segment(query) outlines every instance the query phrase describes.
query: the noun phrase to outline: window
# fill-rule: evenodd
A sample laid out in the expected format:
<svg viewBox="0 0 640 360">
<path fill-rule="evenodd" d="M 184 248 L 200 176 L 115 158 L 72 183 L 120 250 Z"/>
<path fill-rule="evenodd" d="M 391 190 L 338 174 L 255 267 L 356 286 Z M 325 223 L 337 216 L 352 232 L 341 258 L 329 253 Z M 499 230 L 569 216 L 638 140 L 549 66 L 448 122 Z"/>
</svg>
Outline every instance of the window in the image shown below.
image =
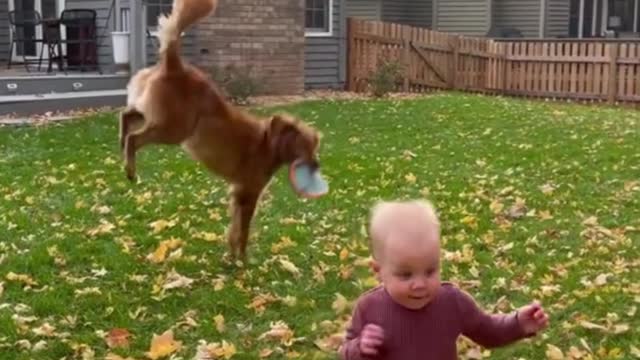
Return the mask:
<svg viewBox="0 0 640 360">
<path fill-rule="evenodd" d="M 173 0 L 149 0 L 145 2 L 146 6 L 146 10 L 147 26 L 152 29 L 157 28 L 159 15 L 162 14 L 168 15 L 171 11 Z"/>
<path fill-rule="evenodd" d="M 332 35 L 332 16 L 331 12 L 333 1 L 331 0 L 306 0 L 305 15 L 305 28 L 307 36 L 328 36 Z"/>
</svg>

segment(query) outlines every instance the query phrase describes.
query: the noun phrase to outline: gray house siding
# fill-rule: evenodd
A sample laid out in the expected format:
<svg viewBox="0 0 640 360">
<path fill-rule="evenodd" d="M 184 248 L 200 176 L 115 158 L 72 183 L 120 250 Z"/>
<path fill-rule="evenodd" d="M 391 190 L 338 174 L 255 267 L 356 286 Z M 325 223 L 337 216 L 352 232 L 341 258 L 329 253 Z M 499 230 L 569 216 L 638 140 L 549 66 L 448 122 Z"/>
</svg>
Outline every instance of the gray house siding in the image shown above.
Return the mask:
<svg viewBox="0 0 640 360">
<path fill-rule="evenodd" d="M 538 37 L 540 33 L 540 14 L 541 8 L 540 0 L 494 0 L 493 9 L 493 25 L 499 27 L 505 27 L 516 28 L 522 32 L 523 36 L 528 37 Z"/>
<path fill-rule="evenodd" d="M 10 31 L 8 19 L 8 0 L 0 0 L 0 19 L 3 19 L 2 26 L 0 26 L 0 44 L 2 44 L 0 47 L 0 61 L 8 61 L 9 57 L 10 41 Z"/>
<path fill-rule="evenodd" d="M 488 32 L 492 19 L 491 0 L 435 0 L 434 12 L 435 12 L 433 28 L 436 30 L 457 33 L 465 35 L 484 36 Z"/>
<path fill-rule="evenodd" d="M 569 31 L 569 14 L 570 8 L 569 1 L 565 0 L 547 0 L 546 9 L 545 37 L 552 37 L 567 36 Z"/>
<path fill-rule="evenodd" d="M 66 0 L 66 9 L 91 9 L 95 10 L 97 14 L 96 20 L 98 49 L 98 64 L 106 71 L 113 63 L 113 58 L 110 32 L 114 29 L 114 11 L 111 10 L 112 0 Z"/>
<path fill-rule="evenodd" d="M 305 41 L 305 62 L 304 67 L 306 88 L 337 88 L 343 86 L 345 77 L 344 72 L 346 55 L 345 48 L 345 36 L 346 38 L 344 0 L 333 0 L 332 15 L 332 34 L 328 36 L 306 36 Z"/>
<path fill-rule="evenodd" d="M 382 21 L 391 22 L 420 27 L 431 27 L 432 23 L 433 5 L 431 0 L 383 0 L 382 7 Z"/>
<path fill-rule="evenodd" d="M 353 17 L 370 20 L 380 20 L 382 17 L 382 0 L 342 0 L 346 2 L 345 3 L 345 13 L 346 17 Z"/>
</svg>

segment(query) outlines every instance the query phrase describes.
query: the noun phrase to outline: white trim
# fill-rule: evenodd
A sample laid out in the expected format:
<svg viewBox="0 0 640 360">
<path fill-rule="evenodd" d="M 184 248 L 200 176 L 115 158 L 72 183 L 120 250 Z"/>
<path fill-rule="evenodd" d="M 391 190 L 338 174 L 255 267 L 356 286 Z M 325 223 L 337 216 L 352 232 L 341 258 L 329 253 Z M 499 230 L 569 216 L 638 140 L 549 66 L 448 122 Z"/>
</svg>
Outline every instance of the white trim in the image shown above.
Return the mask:
<svg viewBox="0 0 640 360">
<path fill-rule="evenodd" d="M 333 6 L 334 0 L 325 0 L 329 2 L 328 10 L 329 18 L 328 20 L 329 30 L 325 32 L 323 31 L 312 31 L 306 30 L 306 25 L 305 28 L 305 37 L 328 37 L 333 36 Z"/>
</svg>

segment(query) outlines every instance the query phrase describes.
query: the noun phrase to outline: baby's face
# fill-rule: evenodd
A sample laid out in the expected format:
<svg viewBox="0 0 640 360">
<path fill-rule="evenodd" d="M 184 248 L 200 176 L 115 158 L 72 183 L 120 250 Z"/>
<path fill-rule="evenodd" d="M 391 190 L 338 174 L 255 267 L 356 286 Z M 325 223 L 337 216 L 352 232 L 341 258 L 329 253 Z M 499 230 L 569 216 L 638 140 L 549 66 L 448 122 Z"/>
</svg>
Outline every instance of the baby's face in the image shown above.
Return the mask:
<svg viewBox="0 0 640 360">
<path fill-rule="evenodd" d="M 374 268 L 391 297 L 398 303 L 410 309 L 419 309 L 425 306 L 435 298 L 440 287 L 439 241 L 430 238 L 423 241 L 407 241 L 397 238 L 390 238 L 385 246 L 379 263 L 374 264 Z"/>
</svg>

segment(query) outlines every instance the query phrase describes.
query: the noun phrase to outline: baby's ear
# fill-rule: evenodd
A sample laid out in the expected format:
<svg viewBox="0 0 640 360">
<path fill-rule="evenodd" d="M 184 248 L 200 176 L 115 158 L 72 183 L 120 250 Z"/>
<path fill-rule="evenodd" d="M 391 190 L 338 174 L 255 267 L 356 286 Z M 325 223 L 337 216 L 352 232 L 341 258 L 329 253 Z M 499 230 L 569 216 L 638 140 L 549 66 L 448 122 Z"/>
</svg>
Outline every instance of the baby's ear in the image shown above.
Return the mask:
<svg viewBox="0 0 640 360">
<path fill-rule="evenodd" d="M 371 270 L 377 275 L 379 275 L 380 270 L 380 266 L 378 262 L 374 259 L 372 258 L 369 263 Z"/>
</svg>

